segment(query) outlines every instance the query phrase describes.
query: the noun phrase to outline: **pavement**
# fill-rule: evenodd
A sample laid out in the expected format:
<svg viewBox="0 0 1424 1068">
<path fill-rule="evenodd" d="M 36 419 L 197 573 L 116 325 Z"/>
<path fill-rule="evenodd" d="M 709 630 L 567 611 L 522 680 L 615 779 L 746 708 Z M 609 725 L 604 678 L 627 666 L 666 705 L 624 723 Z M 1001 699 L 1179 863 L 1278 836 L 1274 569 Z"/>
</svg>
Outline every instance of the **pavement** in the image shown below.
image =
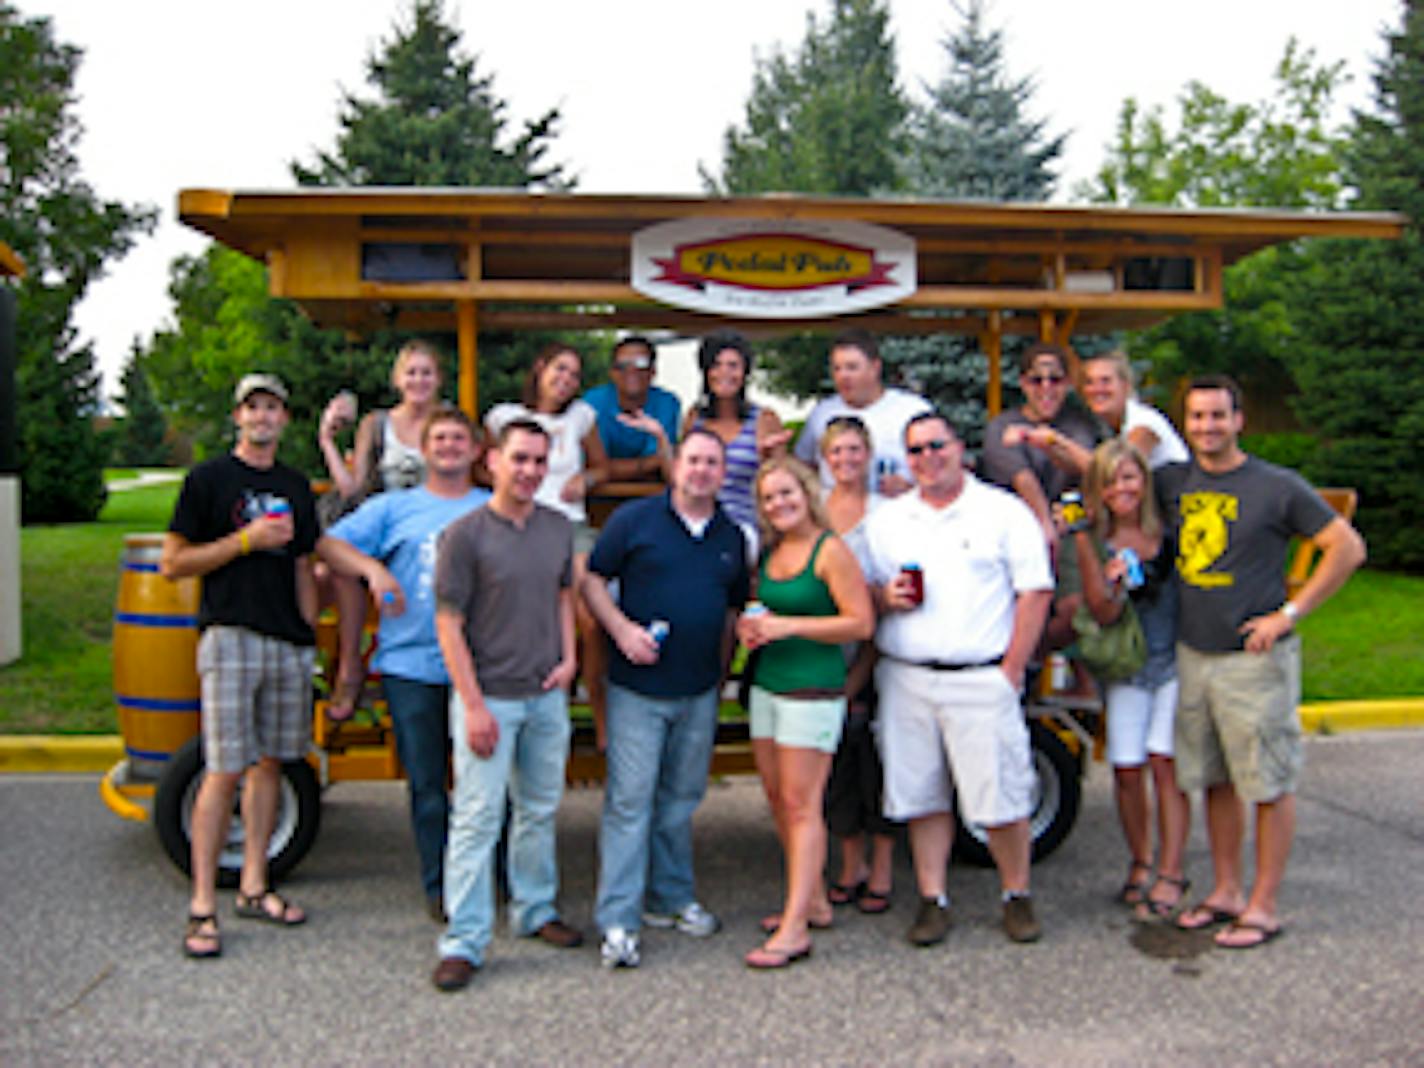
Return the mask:
<svg viewBox="0 0 1424 1068">
<path fill-rule="evenodd" d="M 647 932 L 641 969 L 610 974 L 599 969 L 595 944 L 564 952 L 500 933 L 470 990 L 441 995 L 429 986 L 437 930 L 424 915 L 400 783 L 342 783 L 326 793 L 320 839 L 283 889 L 312 910 L 307 926 L 287 931 L 234 918 L 226 894 L 220 913 L 226 938 L 223 960 L 192 963 L 178 953 L 187 886 L 147 827 L 114 818 L 99 801 L 95 774 L 0 774 L 0 1064 L 325 1064 L 536 1063 L 730 1064 L 757 1063 L 1031 1065 L 1424 1064 L 1419 948 L 1424 939 L 1423 733 L 1366 732 L 1311 737 L 1299 799 L 1299 832 L 1282 904 L 1286 935 L 1266 948 L 1236 953 L 1211 948 L 1207 940 L 1135 925 L 1110 899 L 1126 867 L 1107 774 L 1100 764 L 1090 771 L 1079 824 L 1062 848 L 1033 871 L 1045 939 L 1033 946 L 1011 946 L 998 931 L 995 879 L 989 871 L 955 868 L 950 883 L 958 922 L 945 945 L 917 951 L 902 940 L 914 906 L 908 862 L 900 852 L 894 907 L 885 917 L 839 916 L 837 928 L 817 935 L 815 956 L 782 974 L 751 974 L 740 957 L 757 943 L 756 919 L 777 905 L 781 856 L 756 782 L 743 777 L 714 785 L 696 820 L 699 894 L 727 923 L 723 933 L 701 942 L 670 932 Z M 601 791 L 581 788 L 568 794 L 559 818 L 565 916 L 589 926 Z M 1189 841 L 1188 870 L 1204 893 L 1210 866 L 1199 821 Z"/>
</svg>

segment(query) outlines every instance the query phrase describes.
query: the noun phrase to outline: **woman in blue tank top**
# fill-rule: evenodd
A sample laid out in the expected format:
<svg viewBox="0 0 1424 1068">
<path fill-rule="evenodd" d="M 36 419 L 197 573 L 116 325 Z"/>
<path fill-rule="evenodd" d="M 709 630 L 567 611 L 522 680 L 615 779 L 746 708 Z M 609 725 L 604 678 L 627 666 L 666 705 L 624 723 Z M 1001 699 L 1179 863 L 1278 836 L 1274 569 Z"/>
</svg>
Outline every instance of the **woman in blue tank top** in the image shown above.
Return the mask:
<svg viewBox="0 0 1424 1068">
<path fill-rule="evenodd" d="M 699 345 L 698 360 L 703 376 L 703 390 L 698 404 L 687 413 L 681 434 L 693 427 L 703 427 L 715 433 L 725 444 L 726 474 L 717 499 L 729 517 L 743 528 L 755 531 L 757 514 L 752 485 L 762 459 L 783 454 L 792 434 L 783 428 L 777 413 L 750 403 L 745 393 L 755 359 L 748 340 L 736 331 L 724 330 L 707 335 Z"/>
</svg>

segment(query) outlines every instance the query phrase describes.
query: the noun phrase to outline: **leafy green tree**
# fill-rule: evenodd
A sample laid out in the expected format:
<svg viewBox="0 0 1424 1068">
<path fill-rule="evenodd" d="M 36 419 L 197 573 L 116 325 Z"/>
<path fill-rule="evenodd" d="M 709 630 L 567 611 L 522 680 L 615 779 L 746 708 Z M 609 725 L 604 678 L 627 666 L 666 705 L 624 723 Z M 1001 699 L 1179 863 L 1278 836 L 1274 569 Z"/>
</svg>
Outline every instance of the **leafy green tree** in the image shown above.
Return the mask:
<svg viewBox="0 0 1424 1068">
<path fill-rule="evenodd" d="M 1416 475 L 1424 466 L 1424 250 L 1420 227 L 1424 224 L 1424 4 L 1406 2 L 1399 30 L 1385 34 L 1388 51 L 1374 74 L 1374 109 L 1354 116 L 1345 157 L 1347 178 L 1359 194 L 1350 207 L 1403 211 L 1411 222 L 1400 242 L 1344 241 L 1322 243 L 1310 271 L 1303 274 L 1296 304 L 1299 340 L 1290 362 L 1302 390 L 1295 403 L 1298 413 L 1323 439 L 1305 469 L 1317 483 L 1355 486 L 1361 495 L 1358 522 L 1369 543 L 1372 563 L 1384 567 L 1424 571 L 1424 484 Z"/>
<path fill-rule="evenodd" d="M 91 424 L 99 406 L 98 378 L 90 345 L 80 342 L 72 325 L 72 309 L 109 261 L 126 253 L 138 235 L 152 230 L 153 210 L 101 199 L 80 174 L 76 151 L 81 129 L 73 112 L 75 76 L 83 54 L 79 49 L 56 40 L 48 18 L 27 18 L 0 0 L 0 237 L 23 257 L 30 273 L 18 289 L 17 350 L 18 446 L 22 480 L 22 509 L 26 523 L 81 520 L 94 518 L 106 497 L 101 473 L 106 453 Z"/>
<path fill-rule="evenodd" d="M 1159 107 L 1143 111 L 1131 97 L 1123 104 L 1115 138 L 1094 183 L 1078 188 L 1079 196 L 1101 203 L 1170 205 L 1180 207 L 1264 207 L 1326 209 L 1339 206 L 1346 192 L 1341 167 L 1342 136 L 1327 122 L 1334 98 L 1344 81 L 1343 64 L 1318 63 L 1313 52 L 1290 41 L 1274 72 L 1275 93 L 1256 103 L 1232 103 L 1199 82 L 1190 82 L 1178 100 L 1175 122 L 1168 121 Z M 1298 340 L 1291 310 L 1301 275 L 1309 272 L 1311 251 L 1305 246 L 1274 246 L 1227 268 L 1223 281 L 1224 305 L 1220 311 L 1189 313 L 1132 336 L 1130 351 L 1149 361 L 1156 378 L 1167 383 L 1188 374 L 1215 371 L 1231 373 L 1243 382 L 1259 418 L 1290 421 L 1283 401 L 1297 391 L 1288 359 Z"/>
<path fill-rule="evenodd" d="M 124 466 L 160 466 L 168 464 L 170 451 L 165 441 L 166 420 L 152 390 L 140 347 L 135 344 L 120 379 L 122 390 L 117 399 L 125 412 L 118 424 L 113 450 L 113 460 Z"/>
<path fill-rule="evenodd" d="M 864 196 L 900 187 L 897 162 L 908 105 L 897 83 L 897 64 L 884 0 L 833 0 L 829 18 L 823 21 L 809 13 L 805 38 L 797 51 L 789 56 L 777 48 L 769 58 L 759 59 L 743 126 L 725 131 L 720 177 L 701 169 L 708 192 L 736 194 L 782 191 Z"/>
<path fill-rule="evenodd" d="M 368 99 L 345 93 L 339 120 L 342 129 L 333 152 L 318 151 L 315 167 L 292 163 L 293 176 L 303 185 L 483 186 L 565 188 L 573 185 L 560 164 L 545 163 L 560 117 L 555 108 L 526 123 L 522 132 L 508 143 L 507 102 L 494 93 L 493 76 L 476 74 L 476 58 L 460 51 L 462 34 L 450 22 L 441 0 L 415 0 L 408 24 L 394 26 L 392 37 L 366 59 L 366 77 L 375 94 Z"/>
<path fill-rule="evenodd" d="M 947 68 L 938 84 L 926 86 L 927 99 L 911 108 L 904 167 L 907 188 L 916 194 L 939 197 L 1041 202 L 1050 198 L 1056 179 L 1052 164 L 1062 155 L 1067 135 L 1047 136 L 1047 120 L 1029 118 L 1026 112 L 1035 89 L 1031 78 L 1012 79 L 1005 68 L 1002 31 L 985 27 L 983 0 L 971 0 L 964 6 L 951 0 L 951 6 L 961 19 L 961 26 L 943 40 Z"/>
</svg>

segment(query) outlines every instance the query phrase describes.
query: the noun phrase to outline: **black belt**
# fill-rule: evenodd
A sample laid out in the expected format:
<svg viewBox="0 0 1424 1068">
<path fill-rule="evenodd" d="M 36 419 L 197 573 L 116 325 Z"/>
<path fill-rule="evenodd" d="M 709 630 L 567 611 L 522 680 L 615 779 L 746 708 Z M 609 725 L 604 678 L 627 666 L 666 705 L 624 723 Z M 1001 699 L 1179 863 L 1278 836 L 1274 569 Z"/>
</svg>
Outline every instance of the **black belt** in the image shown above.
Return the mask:
<svg viewBox="0 0 1424 1068">
<path fill-rule="evenodd" d="M 957 663 L 933 660 L 923 661 L 914 661 L 892 656 L 888 654 L 881 654 L 897 662 L 934 671 L 961 671 L 1001 666 L 1002 660 L 1002 654 L 992 659 L 975 662 L 963 663 Z"/>
</svg>

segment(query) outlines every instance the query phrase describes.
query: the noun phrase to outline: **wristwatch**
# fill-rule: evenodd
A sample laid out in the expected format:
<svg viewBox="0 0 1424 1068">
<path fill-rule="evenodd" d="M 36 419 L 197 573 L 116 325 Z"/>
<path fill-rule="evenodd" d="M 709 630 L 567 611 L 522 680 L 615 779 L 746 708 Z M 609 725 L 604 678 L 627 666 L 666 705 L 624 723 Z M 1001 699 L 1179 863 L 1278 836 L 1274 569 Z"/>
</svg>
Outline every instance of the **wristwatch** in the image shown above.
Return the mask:
<svg viewBox="0 0 1424 1068">
<path fill-rule="evenodd" d="M 1298 622 L 1300 615 L 1298 608 L 1293 602 L 1288 600 L 1281 606 L 1280 611 L 1293 625 Z"/>
</svg>

